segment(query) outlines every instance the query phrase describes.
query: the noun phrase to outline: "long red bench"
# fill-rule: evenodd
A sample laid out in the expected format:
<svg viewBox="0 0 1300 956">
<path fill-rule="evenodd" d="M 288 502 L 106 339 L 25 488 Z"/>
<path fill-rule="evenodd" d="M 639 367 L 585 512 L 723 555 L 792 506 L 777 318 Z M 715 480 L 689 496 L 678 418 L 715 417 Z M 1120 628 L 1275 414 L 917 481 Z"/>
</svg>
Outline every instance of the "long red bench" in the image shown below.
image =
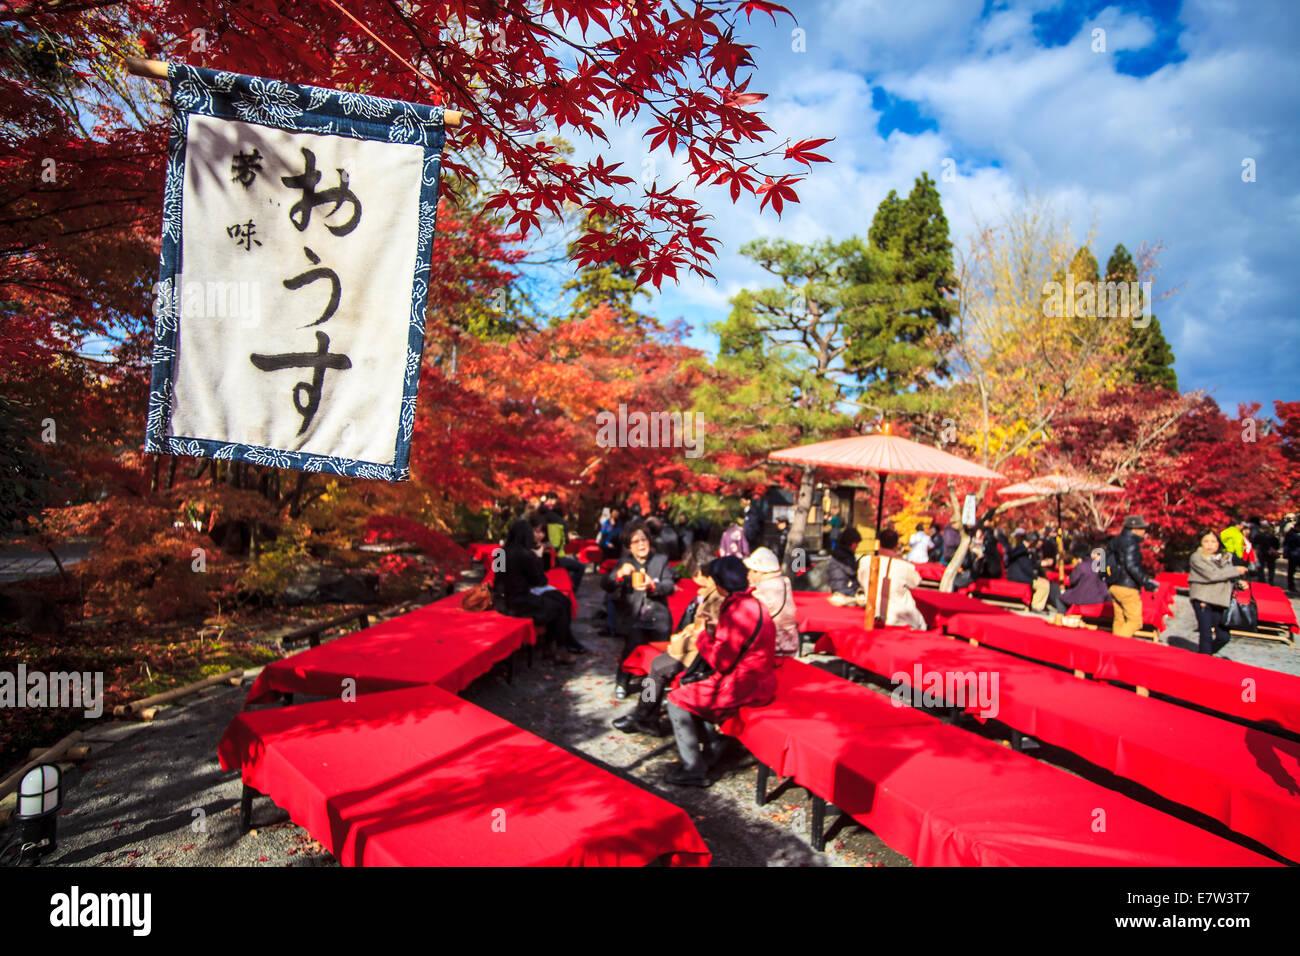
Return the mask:
<svg viewBox="0 0 1300 956">
<path fill-rule="evenodd" d="M 1149 626 L 1158 633 L 1164 633 L 1167 619 L 1174 615 L 1175 586 L 1168 581 L 1157 581 L 1157 591 L 1144 591 L 1140 593 L 1144 626 Z M 1072 605 L 1067 609 L 1068 613 L 1099 621 L 1113 621 L 1114 613 L 1113 602 L 1088 605 Z"/>
<path fill-rule="evenodd" d="M 1028 584 L 1013 581 L 1003 578 L 977 578 L 964 590 L 975 597 L 990 598 L 995 598 L 1002 601 L 1017 601 L 1028 608 L 1032 601 L 1032 587 Z"/>
<path fill-rule="evenodd" d="M 947 621 L 955 615 L 965 613 L 970 614 L 1017 617 L 1004 608 L 982 602 L 960 593 L 945 593 L 929 589 L 913 588 L 911 592 L 918 608 L 928 627 L 932 628 L 942 628 Z"/>
<path fill-rule="evenodd" d="M 1300 677 L 1216 657 L 1118 637 L 1102 632 L 1057 627 L 1038 619 L 1012 615 L 996 618 L 986 615 L 959 614 L 946 620 L 946 632 L 985 645 L 1108 680 L 1140 687 L 1236 717 L 1300 733 Z"/>
<path fill-rule="evenodd" d="M 707 865 L 711 856 L 686 812 L 649 792 L 434 686 L 367 695 L 351 703 L 335 700 L 243 713 L 234 718 L 219 743 L 222 769 L 239 768 L 246 788 L 243 806 L 246 827 L 254 791 L 268 796 L 346 866 L 467 866 L 642 865 L 660 860 L 672 865 Z"/>
<path fill-rule="evenodd" d="M 841 632 L 825 636 L 819 646 L 853 663 L 882 675 L 912 682 L 918 666 L 924 681 L 966 674 L 997 681 L 993 713 L 982 714 L 980 701 L 952 701 L 980 720 L 993 717 L 1020 732 L 1059 747 L 1193 809 L 1199 810 L 1291 859 L 1300 861 L 1300 828 L 1293 824 L 1300 812 L 1300 743 L 1096 682 L 1078 679 L 1066 673 L 930 632 Z"/>
<path fill-rule="evenodd" d="M 355 681 L 354 692 L 364 694 L 422 685 L 436 685 L 447 691 L 456 692 L 525 645 L 536 643 L 535 629 L 532 620 L 504 616 L 491 611 L 473 613 L 462 610 L 459 593 L 396 618 L 268 664 L 252 685 L 245 706 L 274 700 L 279 694 L 304 694 L 314 696 L 339 696 L 347 679 Z"/>
<path fill-rule="evenodd" d="M 843 627 L 862 627 L 864 620 L 864 607 L 841 607 L 830 603 L 829 594 L 825 592 L 803 591 L 793 591 L 797 626 L 800 632 L 809 633 L 819 633 Z"/>
<path fill-rule="evenodd" d="M 894 706 L 889 698 L 798 661 L 788 661 L 779 669 L 777 698 L 767 707 L 744 708 L 720 729 L 737 738 L 766 767 L 813 793 L 813 843 L 820 849 L 826 802 L 840 808 L 918 865 L 1215 865 L 1220 866 L 1273 865 L 1269 859 L 1130 799 L 941 721 L 917 709 Z M 766 774 L 760 770 L 758 801 L 766 798 Z"/>
<path fill-rule="evenodd" d="M 1277 586 L 1260 582 L 1249 582 L 1257 604 L 1260 623 L 1282 626 L 1292 635 L 1300 634 L 1300 627 L 1294 607 L 1285 590 Z M 1154 576 L 1156 581 L 1170 586 L 1180 591 L 1187 591 L 1189 587 L 1189 577 L 1188 573 L 1170 572 L 1160 572 Z"/>
</svg>

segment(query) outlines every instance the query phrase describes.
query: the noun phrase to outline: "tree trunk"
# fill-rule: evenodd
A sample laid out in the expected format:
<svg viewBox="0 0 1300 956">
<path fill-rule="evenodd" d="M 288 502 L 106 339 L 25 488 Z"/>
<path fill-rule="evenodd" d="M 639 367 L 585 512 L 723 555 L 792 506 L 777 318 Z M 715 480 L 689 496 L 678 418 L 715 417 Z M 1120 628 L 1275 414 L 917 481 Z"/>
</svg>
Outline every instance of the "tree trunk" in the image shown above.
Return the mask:
<svg viewBox="0 0 1300 956">
<path fill-rule="evenodd" d="M 939 590 L 944 593 L 952 593 L 954 589 L 954 579 L 960 571 L 962 564 L 969 549 L 971 538 L 967 528 L 961 523 L 961 517 L 960 498 L 955 488 L 949 484 L 950 523 L 955 523 L 960 531 L 961 539 L 958 548 L 946 567 L 940 583 Z"/>
<path fill-rule="evenodd" d="M 804 548 L 807 526 L 808 514 L 811 507 L 815 483 L 815 468 L 810 465 L 804 465 L 796 504 L 787 541 L 786 556 L 786 566 L 789 567 L 796 552 Z"/>
</svg>

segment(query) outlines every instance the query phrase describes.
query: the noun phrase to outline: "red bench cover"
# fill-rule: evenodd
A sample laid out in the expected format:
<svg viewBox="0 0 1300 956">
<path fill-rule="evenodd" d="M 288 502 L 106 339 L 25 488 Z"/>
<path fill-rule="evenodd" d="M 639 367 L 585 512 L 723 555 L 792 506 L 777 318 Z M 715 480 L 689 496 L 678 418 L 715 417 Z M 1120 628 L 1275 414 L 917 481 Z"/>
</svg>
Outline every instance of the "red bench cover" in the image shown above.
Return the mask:
<svg viewBox="0 0 1300 956">
<path fill-rule="evenodd" d="M 805 633 L 823 632 L 837 628 L 850 627 L 862 627 L 866 611 L 861 607 L 839 607 L 830 603 L 827 592 L 793 591 L 796 608 L 796 623 L 799 630 Z"/>
<path fill-rule="evenodd" d="M 793 659 L 779 669 L 775 702 L 763 708 L 745 708 L 721 729 L 738 738 L 761 762 L 844 810 L 918 865 L 1273 865 L 1266 858 L 1125 797 L 907 707 L 897 707 L 886 697 Z M 1098 826 L 1098 809 L 1104 812 L 1104 826 Z"/>
<path fill-rule="evenodd" d="M 273 700 L 279 692 L 331 697 L 341 694 L 344 678 L 354 678 L 358 695 L 434 683 L 453 694 L 524 645 L 536 643 L 532 620 L 503 616 L 493 611 L 470 613 L 460 608 L 461 595 L 455 594 L 420 609 L 268 664 L 251 687 L 245 706 Z"/>
<path fill-rule="evenodd" d="M 1004 619 L 962 614 L 948 619 L 947 632 L 985 645 L 1066 668 L 1079 669 L 1098 678 L 1142 687 L 1219 712 L 1300 733 L 1300 677 L 1242 663 L 1161 645 L 1134 641 L 1101 632 L 1060 628 L 1039 620 L 1012 615 Z"/>
<path fill-rule="evenodd" d="M 222 769 L 240 768 L 244 782 L 272 799 L 345 865 L 462 866 L 644 865 L 664 855 L 672 865 L 708 865 L 710 853 L 684 810 L 445 691 L 424 687 L 359 697 L 355 702 L 327 701 L 239 714 L 229 725 L 218 746 Z"/>
<path fill-rule="evenodd" d="M 1172 583 L 1167 581 L 1158 582 L 1157 591 L 1142 591 L 1140 595 L 1142 604 L 1143 624 L 1161 633 L 1166 629 L 1166 619 L 1173 616 L 1176 589 Z M 1101 620 L 1113 620 L 1113 603 L 1107 602 L 1100 604 L 1073 606 L 1068 607 L 1068 613 Z"/>
<path fill-rule="evenodd" d="M 1077 679 L 1064 672 L 931 633 L 915 631 L 905 635 L 859 631 L 828 635 L 836 654 L 860 666 L 889 677 L 902 673 L 910 683 L 916 665 L 933 674 L 968 673 L 997 675 L 996 718 L 1017 730 L 1069 751 L 1182 804 L 1205 813 L 1291 859 L 1300 861 L 1300 828 L 1293 823 L 1300 810 L 1300 743 L 1096 682 Z M 966 701 L 966 711 L 980 717 L 978 702 Z"/>
<path fill-rule="evenodd" d="M 982 595 L 996 598 L 1018 600 L 1028 607 L 1032 600 L 1032 588 L 1029 584 L 1011 581 L 1005 578 L 995 579 L 985 579 L 975 579 L 969 587 L 969 593 L 977 597 Z"/>
<path fill-rule="evenodd" d="M 919 575 L 923 580 L 940 581 L 946 569 L 946 565 L 935 562 L 923 562 L 915 565 Z"/>
<path fill-rule="evenodd" d="M 954 615 L 963 613 L 1015 617 L 1006 609 L 988 604 L 959 593 L 946 593 L 924 588 L 910 589 L 918 609 L 930 628 L 941 628 Z"/>
</svg>

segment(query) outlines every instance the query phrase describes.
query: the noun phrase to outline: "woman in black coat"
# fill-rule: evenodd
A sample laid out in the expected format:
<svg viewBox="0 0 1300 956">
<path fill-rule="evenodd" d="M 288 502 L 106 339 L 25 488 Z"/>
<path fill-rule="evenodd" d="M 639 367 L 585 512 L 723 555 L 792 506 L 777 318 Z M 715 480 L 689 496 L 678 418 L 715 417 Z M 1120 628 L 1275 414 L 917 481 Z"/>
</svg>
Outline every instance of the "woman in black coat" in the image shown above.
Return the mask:
<svg viewBox="0 0 1300 956">
<path fill-rule="evenodd" d="M 858 559 L 855 552 L 862 538 L 856 528 L 849 528 L 842 533 L 830 555 L 827 567 L 827 588 L 832 593 L 852 597 L 860 591 L 858 579 Z"/>
<path fill-rule="evenodd" d="M 511 525 L 506 540 L 504 569 L 496 574 L 493 589 L 498 612 L 509 616 L 529 618 L 545 627 L 543 655 L 559 664 L 573 663 L 568 651 L 576 646 L 571 629 L 572 606 L 567 596 L 549 584 L 540 558 L 533 552 L 536 542 L 532 524 L 527 519 L 518 519 Z M 534 589 L 546 589 L 536 594 Z"/>
<path fill-rule="evenodd" d="M 666 600 L 676 587 L 667 556 L 656 553 L 644 521 L 637 519 L 627 525 L 624 534 L 624 552 L 618 563 L 601 581 L 601 587 L 613 597 L 615 609 L 615 633 L 625 640 L 618 663 L 616 698 L 625 699 L 633 677 L 622 669 L 623 663 L 640 644 L 669 639 L 673 624 Z"/>
</svg>

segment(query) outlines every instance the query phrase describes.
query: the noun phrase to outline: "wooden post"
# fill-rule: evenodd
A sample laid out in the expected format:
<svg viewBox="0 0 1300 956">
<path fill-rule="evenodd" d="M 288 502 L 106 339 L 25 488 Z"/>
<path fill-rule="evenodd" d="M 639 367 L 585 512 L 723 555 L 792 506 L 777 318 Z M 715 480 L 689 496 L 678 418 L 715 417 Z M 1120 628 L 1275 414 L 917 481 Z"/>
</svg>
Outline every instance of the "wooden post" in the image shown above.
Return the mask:
<svg viewBox="0 0 1300 956">
<path fill-rule="evenodd" d="M 50 748 L 46 749 L 40 757 L 29 761 L 0 783 L 0 800 L 18 787 L 23 776 L 36 766 L 47 763 L 54 764 L 81 739 L 82 735 L 80 731 L 73 731 Z"/>
<path fill-rule="evenodd" d="M 871 552 L 868 559 L 869 563 L 868 581 L 866 599 L 864 629 L 869 631 L 875 629 L 877 602 L 877 593 L 879 581 L 879 558 L 877 553 L 879 546 L 879 539 L 873 539 L 868 546 Z"/>
<path fill-rule="evenodd" d="M 168 78 L 168 65 L 161 61 L 129 56 L 124 58 L 129 72 L 135 75 L 165 82 Z M 463 112 L 456 110 L 444 109 L 443 117 L 445 127 L 460 127 L 463 117 Z"/>
</svg>

